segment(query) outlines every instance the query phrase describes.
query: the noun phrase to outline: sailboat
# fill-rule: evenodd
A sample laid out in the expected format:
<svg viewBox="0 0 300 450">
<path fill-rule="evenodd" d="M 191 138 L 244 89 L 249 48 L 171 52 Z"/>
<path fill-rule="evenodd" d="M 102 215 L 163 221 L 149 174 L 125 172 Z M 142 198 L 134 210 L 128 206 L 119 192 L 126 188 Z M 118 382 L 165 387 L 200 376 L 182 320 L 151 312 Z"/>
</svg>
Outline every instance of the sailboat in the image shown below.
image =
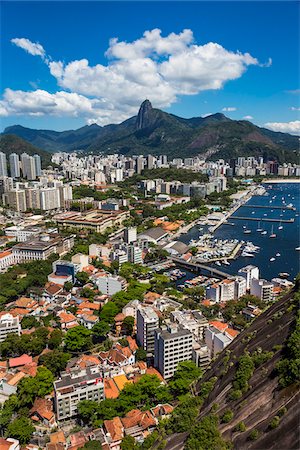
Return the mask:
<svg viewBox="0 0 300 450">
<path fill-rule="evenodd" d="M 244 230 L 244 234 L 251 234 L 251 230 L 249 229 L 248 229 L 248 225 L 247 223 L 247 228 L 245 229 Z"/>
<path fill-rule="evenodd" d="M 272 224 L 271 234 L 268 236 L 271 238 L 276 238 L 276 234 L 274 232 L 274 228 Z"/>
<path fill-rule="evenodd" d="M 258 227 L 256 231 L 258 232 L 262 232 L 263 230 L 261 227 L 261 222 L 259 221 Z"/>
<path fill-rule="evenodd" d="M 280 226 L 279 224 L 278 230 L 282 230 L 283 228 L 281 220 L 280 222 Z"/>
</svg>

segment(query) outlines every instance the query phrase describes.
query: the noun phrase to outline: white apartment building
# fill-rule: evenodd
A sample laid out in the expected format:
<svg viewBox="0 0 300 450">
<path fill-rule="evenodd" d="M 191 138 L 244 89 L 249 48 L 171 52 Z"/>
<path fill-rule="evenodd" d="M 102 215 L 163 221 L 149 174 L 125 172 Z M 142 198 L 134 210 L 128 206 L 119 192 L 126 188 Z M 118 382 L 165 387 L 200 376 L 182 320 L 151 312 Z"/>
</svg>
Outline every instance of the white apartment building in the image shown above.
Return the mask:
<svg viewBox="0 0 300 450">
<path fill-rule="evenodd" d="M 13 253 L 9 250 L 5 250 L 7 251 L 0 252 L 0 271 L 4 271 L 9 267 L 15 264 L 15 259 Z"/>
<path fill-rule="evenodd" d="M 0 343 L 4 341 L 8 335 L 8 334 L 13 333 L 18 334 L 19 337 L 21 333 L 21 326 L 19 320 L 19 316 L 15 317 L 11 314 L 10 313 L 6 313 L 1 316 L 0 317 Z"/>
<path fill-rule="evenodd" d="M 273 291 L 274 285 L 270 282 L 264 279 L 253 279 L 251 283 L 250 290 L 251 295 L 257 296 L 259 298 L 264 302 L 268 302 L 273 300 Z"/>
<path fill-rule="evenodd" d="M 137 228 L 135 227 L 129 227 L 131 228 L 126 228 L 124 232 L 124 241 L 128 244 L 129 244 L 136 241 L 137 239 Z"/>
<path fill-rule="evenodd" d="M 172 322 L 176 322 L 181 327 L 191 332 L 193 336 L 194 340 L 198 340 L 200 341 L 204 339 L 205 330 L 209 325 L 208 321 L 199 310 L 175 310 L 170 313 L 170 317 Z"/>
<path fill-rule="evenodd" d="M 55 409 L 58 421 L 69 419 L 77 415 L 77 405 L 80 401 L 85 400 L 95 401 L 99 402 L 104 399 L 104 386 L 102 380 L 102 374 L 98 366 L 94 367 L 89 367 L 85 369 L 74 369 L 69 372 L 63 372 L 60 379 L 54 382 L 55 398 L 54 396 Z"/>
<path fill-rule="evenodd" d="M 154 353 L 154 333 L 157 328 L 159 328 L 159 319 L 157 313 L 150 307 L 144 307 L 140 306 L 137 311 L 137 340 L 140 346 L 141 346 L 149 353 Z"/>
<path fill-rule="evenodd" d="M 259 279 L 259 268 L 255 266 L 251 265 L 248 265 L 238 270 L 238 272 L 240 276 L 244 277 L 246 280 L 246 289 L 249 290 L 253 279 Z"/>
<path fill-rule="evenodd" d="M 0 176 L 7 177 L 8 173 L 7 172 L 7 162 L 5 153 L 1 152 L 0 153 Z"/>
<path fill-rule="evenodd" d="M 247 286 L 246 280 L 245 278 L 241 276 L 238 276 L 234 278 L 235 283 L 235 287 L 234 298 L 237 299 L 245 295 L 246 294 Z"/>
<path fill-rule="evenodd" d="M 36 178 L 36 168 L 35 161 L 34 157 L 27 155 L 29 154 L 23 153 L 21 156 L 22 173 L 24 178 L 26 178 L 29 180 L 35 180 Z"/>
<path fill-rule="evenodd" d="M 192 359 L 192 348 L 193 340 L 192 333 L 188 330 L 181 328 L 174 324 L 172 324 L 165 330 L 159 329 L 154 331 L 154 365 L 159 371 L 165 380 L 166 379 L 171 378 L 174 374 L 180 362 L 190 360 Z"/>
<path fill-rule="evenodd" d="M 19 157 L 16 153 L 12 153 L 9 157 L 10 173 L 12 178 L 19 178 L 20 176 L 20 164 Z"/>
<path fill-rule="evenodd" d="M 107 275 L 105 276 L 101 276 L 96 279 L 96 283 L 98 288 L 101 293 L 106 295 L 111 296 L 121 291 L 126 289 L 127 285 L 126 280 L 119 276 Z"/>
<path fill-rule="evenodd" d="M 232 342 L 233 338 L 230 334 L 226 333 L 226 328 L 225 331 L 221 331 L 213 326 L 210 325 L 205 331 L 205 342 L 209 350 L 212 359 Z"/>
<path fill-rule="evenodd" d="M 23 189 L 12 189 L 11 191 L 5 192 L 3 196 L 4 204 L 15 210 L 19 212 L 23 212 L 26 211 L 26 201 L 25 190 Z"/>
<path fill-rule="evenodd" d="M 134 245 L 130 245 L 128 248 L 128 258 L 131 263 L 136 264 L 142 264 L 143 262 L 142 253 L 143 255 L 142 249 L 138 246 Z"/>
<path fill-rule="evenodd" d="M 40 199 L 41 209 L 44 210 L 48 210 L 57 209 L 61 207 L 60 196 L 59 190 L 55 187 L 50 187 L 46 188 L 40 189 Z"/>
<path fill-rule="evenodd" d="M 207 287 L 206 290 L 206 297 L 217 303 L 220 303 L 229 301 L 234 299 L 235 297 L 235 281 L 233 280 L 226 279 Z"/>
</svg>

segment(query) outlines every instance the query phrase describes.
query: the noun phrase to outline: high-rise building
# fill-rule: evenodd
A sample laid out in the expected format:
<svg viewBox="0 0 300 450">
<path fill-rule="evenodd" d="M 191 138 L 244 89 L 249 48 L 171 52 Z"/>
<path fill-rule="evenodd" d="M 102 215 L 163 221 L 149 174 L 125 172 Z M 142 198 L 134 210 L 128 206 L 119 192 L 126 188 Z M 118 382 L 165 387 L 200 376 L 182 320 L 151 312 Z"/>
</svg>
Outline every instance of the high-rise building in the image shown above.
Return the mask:
<svg viewBox="0 0 300 450">
<path fill-rule="evenodd" d="M 155 160 L 153 156 L 149 154 L 147 157 L 147 169 L 150 170 L 154 168 L 154 160 Z"/>
<path fill-rule="evenodd" d="M 128 227 L 130 228 L 126 228 L 124 232 L 124 241 L 129 244 L 136 241 L 137 239 L 137 228 L 135 227 Z"/>
<path fill-rule="evenodd" d="M 40 177 L 42 173 L 41 164 L 41 159 L 39 155 L 36 154 L 32 157 L 34 158 L 35 166 L 36 176 L 39 177 Z"/>
<path fill-rule="evenodd" d="M 246 288 L 249 289 L 250 289 L 251 283 L 253 279 L 259 279 L 259 268 L 255 266 L 251 265 L 248 265 L 238 270 L 238 272 L 240 276 L 244 277 L 246 280 Z"/>
<path fill-rule="evenodd" d="M 125 279 L 122 279 L 124 278 L 117 276 L 109 275 L 107 276 L 101 276 L 97 278 L 96 283 L 98 288 L 101 293 L 106 295 L 111 296 L 123 290 L 125 290 L 127 285 Z"/>
<path fill-rule="evenodd" d="M 273 297 L 273 293 L 274 285 L 270 282 L 264 279 L 257 279 L 253 278 L 251 282 L 250 291 L 251 295 L 257 296 L 259 298 L 264 302 L 268 302 L 272 301 Z"/>
<path fill-rule="evenodd" d="M 141 248 L 139 246 L 135 245 L 130 245 L 128 248 L 128 258 L 131 263 L 136 264 L 141 264 L 143 263 L 142 254 L 143 253 Z"/>
<path fill-rule="evenodd" d="M 10 171 L 11 177 L 14 178 L 19 178 L 20 176 L 20 164 L 19 157 L 16 153 L 12 153 L 9 157 Z"/>
<path fill-rule="evenodd" d="M 155 331 L 154 365 L 165 379 L 172 377 L 177 369 L 178 364 L 183 361 L 191 360 L 192 358 L 193 335 L 190 331 L 179 327 L 175 324 L 171 324 L 166 330 L 159 329 Z"/>
<path fill-rule="evenodd" d="M 86 400 L 99 402 L 104 399 L 104 393 L 103 376 L 98 366 L 94 366 L 79 370 L 76 368 L 72 369 L 68 372 L 63 372 L 60 379 L 56 380 L 54 383 L 54 389 L 55 395 L 54 400 L 56 413 L 58 421 L 70 418 L 77 415 L 77 405 L 81 400 Z"/>
<path fill-rule="evenodd" d="M 150 307 L 140 307 L 137 312 L 137 340 L 140 345 L 149 353 L 154 353 L 154 332 L 159 326 L 159 320 L 158 316 L 154 310 Z"/>
<path fill-rule="evenodd" d="M 136 162 L 136 172 L 137 174 L 141 174 L 142 170 L 143 172 L 144 166 L 144 158 L 142 156 L 138 156 L 140 157 L 137 157 Z"/>
<path fill-rule="evenodd" d="M 7 172 L 7 162 L 5 153 L 1 152 L 0 153 L 0 176 L 6 177 L 8 175 Z"/>
<path fill-rule="evenodd" d="M 54 187 L 52 188 L 46 188 L 40 189 L 40 202 L 41 206 L 40 206 L 42 210 L 48 210 L 57 209 L 61 207 L 59 189 L 58 189 Z"/>
<path fill-rule="evenodd" d="M 12 189 L 12 190 L 5 193 L 4 193 L 3 197 L 5 205 L 6 205 L 19 212 L 27 211 L 26 210 L 26 201 L 25 190 L 21 189 Z"/>
<path fill-rule="evenodd" d="M 40 189 L 38 188 L 27 188 L 29 189 L 25 189 L 26 204 L 26 208 L 29 209 L 39 209 L 41 208 L 40 195 Z"/>
<path fill-rule="evenodd" d="M 21 326 L 19 320 L 19 316 L 14 317 L 13 315 L 8 312 L 5 312 L 0 318 L 0 343 L 4 341 L 8 335 L 8 334 L 13 333 L 18 334 L 19 337 L 21 333 Z"/>
<path fill-rule="evenodd" d="M 22 171 L 23 177 L 28 179 L 29 180 L 35 180 L 36 178 L 36 172 L 35 159 L 31 156 L 25 153 L 24 152 L 21 156 Z"/>
</svg>

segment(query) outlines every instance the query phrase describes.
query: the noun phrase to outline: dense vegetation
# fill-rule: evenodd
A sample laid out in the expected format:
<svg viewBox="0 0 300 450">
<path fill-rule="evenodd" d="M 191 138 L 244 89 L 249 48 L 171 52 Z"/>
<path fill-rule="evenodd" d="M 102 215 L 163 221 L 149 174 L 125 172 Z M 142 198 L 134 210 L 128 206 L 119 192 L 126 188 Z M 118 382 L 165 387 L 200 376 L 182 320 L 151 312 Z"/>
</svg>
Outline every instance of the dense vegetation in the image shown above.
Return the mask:
<svg viewBox="0 0 300 450">
<path fill-rule="evenodd" d="M 51 162 L 51 156 L 48 152 L 34 146 L 27 141 L 15 135 L 12 134 L 0 135 L 0 151 L 8 155 L 12 153 L 16 153 L 16 154 L 20 155 L 25 152 L 30 155 L 38 154 L 41 158 L 42 167 L 44 168 L 48 166 Z"/>
<path fill-rule="evenodd" d="M 50 259 L 43 261 L 35 261 L 16 265 L 8 269 L 7 273 L 0 274 L 0 283 L 1 287 L 0 298 L 0 310 L 3 309 L 5 304 L 16 299 L 20 296 L 26 294 L 30 291 L 44 287 L 48 276 L 52 271 L 52 262 L 58 259 L 58 255 L 51 255 Z"/>
</svg>

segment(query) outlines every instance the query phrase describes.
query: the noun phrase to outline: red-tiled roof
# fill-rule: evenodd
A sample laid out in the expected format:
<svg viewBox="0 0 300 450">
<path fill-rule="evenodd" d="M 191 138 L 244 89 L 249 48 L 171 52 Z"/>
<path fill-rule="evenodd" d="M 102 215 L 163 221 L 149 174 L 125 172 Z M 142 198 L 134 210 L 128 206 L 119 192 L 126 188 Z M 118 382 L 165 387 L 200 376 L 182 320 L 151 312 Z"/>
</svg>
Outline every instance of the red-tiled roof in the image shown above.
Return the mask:
<svg viewBox="0 0 300 450">
<path fill-rule="evenodd" d="M 9 361 L 9 367 L 11 368 L 21 366 L 32 363 L 32 357 L 26 354 L 23 354 L 22 356 L 14 358 L 10 358 Z"/>
</svg>

